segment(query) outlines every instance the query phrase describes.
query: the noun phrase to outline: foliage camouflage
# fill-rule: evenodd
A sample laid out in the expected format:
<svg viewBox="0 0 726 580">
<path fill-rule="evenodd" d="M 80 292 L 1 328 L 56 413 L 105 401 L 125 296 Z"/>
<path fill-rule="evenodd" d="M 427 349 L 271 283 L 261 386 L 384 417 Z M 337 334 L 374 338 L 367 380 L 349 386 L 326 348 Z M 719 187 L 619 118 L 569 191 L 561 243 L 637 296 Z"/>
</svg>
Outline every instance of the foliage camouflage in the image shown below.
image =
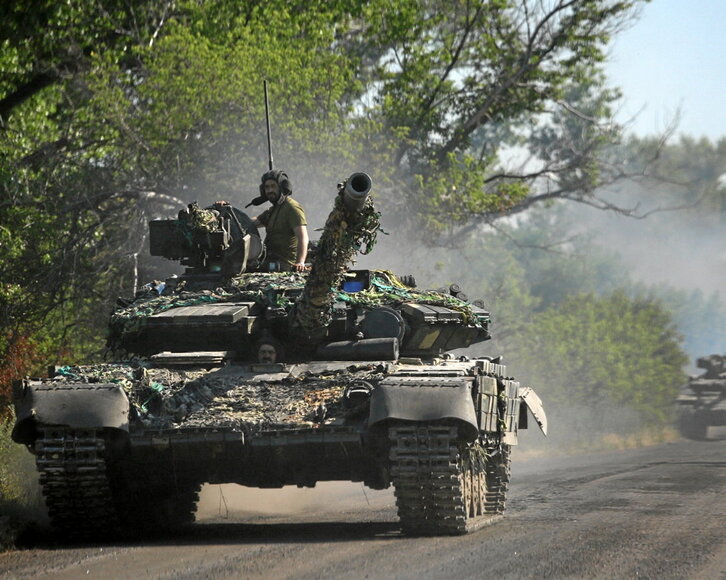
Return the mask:
<svg viewBox="0 0 726 580">
<path fill-rule="evenodd" d="M 345 387 L 355 380 L 380 380 L 387 369 L 379 363 L 349 363 L 333 368 L 329 365 L 317 374 L 313 365 L 297 371 L 294 367 L 284 373 L 271 370 L 242 372 L 238 369 L 211 373 L 207 370 L 196 368 L 181 370 L 170 368 L 157 368 L 137 359 L 133 364 L 115 363 L 101 363 L 93 365 L 57 367 L 55 379 L 47 380 L 48 384 L 67 383 L 114 383 L 123 387 L 133 406 L 134 415 L 147 429 L 167 429 L 177 427 L 215 427 L 235 429 L 250 435 L 262 429 L 310 427 L 315 424 L 326 424 L 325 415 L 328 423 L 359 412 L 355 407 L 346 407 L 343 398 Z"/>
<path fill-rule="evenodd" d="M 339 286 L 345 272 L 356 253 L 367 254 L 373 249 L 380 226 L 380 213 L 376 211 L 370 196 L 365 202 L 359 213 L 353 213 L 346 209 L 343 197 L 340 195 L 335 198 L 334 207 L 326 221 L 324 230 L 316 249 L 317 255 L 312 269 L 307 278 L 308 286 L 300 299 L 300 305 L 296 309 L 294 315 L 295 326 L 306 335 L 310 336 L 326 326 L 330 320 L 330 308 L 334 298 L 331 289 Z"/>
<path fill-rule="evenodd" d="M 173 294 L 160 296 L 153 290 L 146 291 L 129 304 L 115 310 L 110 319 L 107 348 L 111 357 L 116 358 L 124 352 L 121 346 L 125 337 L 141 332 L 150 316 L 175 308 L 206 303 L 231 302 L 254 302 L 266 307 L 283 308 L 289 315 L 293 308 L 295 299 L 302 291 L 306 281 L 304 274 L 292 273 L 246 273 L 232 279 L 229 284 L 212 291 L 207 290 L 195 292 L 186 291 L 182 285 Z M 370 287 L 358 292 L 350 293 L 334 288 L 327 288 L 326 293 L 330 295 L 330 303 L 325 310 L 324 318 L 329 318 L 330 307 L 334 301 L 344 302 L 367 311 L 381 305 L 398 306 L 405 301 L 444 306 L 462 313 L 466 324 L 479 325 L 485 324 L 489 321 L 474 313 L 470 304 L 449 294 L 431 290 L 419 290 L 405 286 L 393 273 L 386 271 L 371 271 Z"/>
</svg>

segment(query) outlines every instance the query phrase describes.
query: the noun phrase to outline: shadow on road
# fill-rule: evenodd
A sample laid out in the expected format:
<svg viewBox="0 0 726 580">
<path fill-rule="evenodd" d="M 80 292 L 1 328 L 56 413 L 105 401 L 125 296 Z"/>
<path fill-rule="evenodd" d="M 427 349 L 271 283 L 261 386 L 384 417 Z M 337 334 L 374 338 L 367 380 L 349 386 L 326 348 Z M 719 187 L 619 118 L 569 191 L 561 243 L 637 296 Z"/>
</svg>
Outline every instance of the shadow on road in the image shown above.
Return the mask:
<svg viewBox="0 0 726 580">
<path fill-rule="evenodd" d="M 402 538 L 398 522 L 327 522 L 285 523 L 196 523 L 172 532 L 140 535 L 137 537 L 105 542 L 72 540 L 60 537 L 48 528 L 36 528 L 27 530 L 19 539 L 16 545 L 20 549 L 49 549 L 54 550 L 117 546 L 121 547 L 178 545 L 220 545 L 274 543 L 316 543 L 362 541 Z"/>
</svg>

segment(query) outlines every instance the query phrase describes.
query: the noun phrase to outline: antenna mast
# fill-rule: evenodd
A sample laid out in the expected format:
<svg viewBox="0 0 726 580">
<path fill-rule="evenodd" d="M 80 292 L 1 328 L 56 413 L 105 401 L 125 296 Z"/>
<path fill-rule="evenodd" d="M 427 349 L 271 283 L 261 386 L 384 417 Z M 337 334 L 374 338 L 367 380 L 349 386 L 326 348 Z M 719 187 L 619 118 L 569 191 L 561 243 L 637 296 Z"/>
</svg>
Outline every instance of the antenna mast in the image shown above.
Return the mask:
<svg viewBox="0 0 726 580">
<path fill-rule="evenodd" d="M 269 170 L 273 170 L 273 158 L 271 146 L 271 136 L 270 125 L 269 110 L 268 97 L 267 82 L 265 79 L 263 82 L 264 90 L 265 112 L 266 121 L 267 139 L 268 154 Z"/>
</svg>

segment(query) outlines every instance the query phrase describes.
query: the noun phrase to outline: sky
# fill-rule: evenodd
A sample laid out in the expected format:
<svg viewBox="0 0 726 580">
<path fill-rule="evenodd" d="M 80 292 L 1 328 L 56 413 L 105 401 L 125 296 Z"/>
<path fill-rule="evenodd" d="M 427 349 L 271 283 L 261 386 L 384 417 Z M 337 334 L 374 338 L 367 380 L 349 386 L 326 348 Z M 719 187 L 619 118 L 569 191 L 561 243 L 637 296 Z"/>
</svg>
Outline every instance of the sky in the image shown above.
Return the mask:
<svg viewBox="0 0 726 580">
<path fill-rule="evenodd" d="M 641 136 L 654 134 L 664 130 L 680 108 L 682 114 L 677 133 L 717 140 L 726 135 L 726 0 L 654 0 L 644 6 L 639 19 L 633 26 L 617 35 L 613 42 L 607 72 L 611 82 L 622 89 L 625 101 L 618 115 L 619 122 L 625 122 L 637 115 L 631 127 L 634 132 Z"/>
</svg>

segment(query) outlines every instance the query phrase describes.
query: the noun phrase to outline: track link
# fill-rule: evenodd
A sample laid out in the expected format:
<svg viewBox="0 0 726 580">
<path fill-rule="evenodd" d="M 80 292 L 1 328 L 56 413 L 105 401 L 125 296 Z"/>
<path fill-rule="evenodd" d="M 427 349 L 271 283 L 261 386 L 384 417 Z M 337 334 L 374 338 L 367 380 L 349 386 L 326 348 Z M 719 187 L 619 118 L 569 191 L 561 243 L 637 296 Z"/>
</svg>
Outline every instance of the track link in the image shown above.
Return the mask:
<svg viewBox="0 0 726 580">
<path fill-rule="evenodd" d="M 104 433 L 99 430 L 79 430 L 43 427 L 35 443 L 36 463 L 52 526 L 64 536 L 76 539 L 104 539 L 122 536 L 164 532 L 193 522 L 201 485 L 195 482 L 176 483 L 171 481 L 154 486 L 149 484 L 151 477 L 141 472 L 133 473 L 136 477 L 129 483 L 126 474 L 110 468 Z"/>
<path fill-rule="evenodd" d="M 487 511 L 486 464 L 484 449 L 478 444 L 465 446 L 457 440 L 457 426 L 437 423 L 397 424 L 389 428 L 391 473 L 399 516 L 404 533 L 415 535 L 452 535 L 463 534 L 493 522 L 498 516 Z"/>
<path fill-rule="evenodd" d="M 74 430 L 59 428 L 41 428 L 35 444 L 36 463 L 49 515 L 54 527 L 69 536 L 83 538 L 104 536 L 118 529 L 118 520 L 108 477 L 103 433 L 95 430 Z"/>
<path fill-rule="evenodd" d="M 495 514 L 499 514 L 503 513 L 506 503 L 506 497 L 509 485 L 511 470 L 511 463 L 510 446 L 502 444 L 488 447 L 486 466 L 486 485 L 487 489 L 486 498 L 486 504 L 485 508 L 487 513 Z"/>
</svg>

